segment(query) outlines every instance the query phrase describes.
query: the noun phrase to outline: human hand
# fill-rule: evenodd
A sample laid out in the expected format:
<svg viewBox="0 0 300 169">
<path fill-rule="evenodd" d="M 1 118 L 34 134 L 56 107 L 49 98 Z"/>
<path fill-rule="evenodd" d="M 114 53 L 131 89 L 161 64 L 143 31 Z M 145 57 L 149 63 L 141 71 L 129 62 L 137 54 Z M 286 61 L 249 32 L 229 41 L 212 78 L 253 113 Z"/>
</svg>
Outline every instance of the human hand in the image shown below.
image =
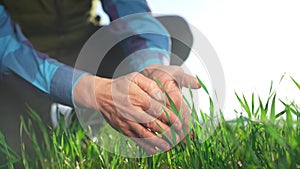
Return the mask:
<svg viewBox="0 0 300 169">
<path fill-rule="evenodd" d="M 182 127 L 179 119 L 172 111 L 167 108 L 164 109 L 168 112 L 168 116 L 162 111 L 163 104 L 161 103 L 162 99 L 162 93 L 156 82 L 139 73 L 131 73 L 131 74 L 115 79 L 107 79 L 89 75 L 84 76 L 78 83 L 75 88 L 73 94 L 75 102 L 90 108 L 100 111 L 110 125 L 117 130 L 122 132 L 124 135 L 128 136 L 149 153 L 154 155 L 157 151 L 157 147 L 163 151 L 168 151 L 171 147 L 170 143 L 166 141 L 169 138 L 176 139 L 176 143 L 180 142 L 180 138 L 176 133 L 175 138 L 172 138 L 169 121 L 169 118 L 176 130 L 180 130 Z M 155 132 L 162 134 L 164 137 L 161 138 L 157 136 Z M 140 139 L 142 138 L 148 138 L 146 139 Z"/>
<path fill-rule="evenodd" d="M 182 120 L 184 124 L 183 126 L 184 128 L 177 131 L 181 138 L 182 139 L 184 139 L 185 134 L 187 134 L 189 126 L 190 112 L 186 104 L 183 100 L 181 92 L 181 87 L 191 87 L 192 89 L 196 89 L 200 88 L 200 84 L 197 82 L 196 78 L 192 76 L 185 73 L 184 72 L 182 68 L 178 66 L 167 66 L 155 64 L 147 67 L 141 72 L 142 74 L 151 79 L 157 79 L 161 82 L 162 86 L 167 94 L 168 94 L 176 106 L 178 112 L 182 112 Z M 170 107 L 170 103 L 167 98 L 166 100 L 167 106 Z M 185 131 L 185 133 L 182 132 Z"/>
</svg>

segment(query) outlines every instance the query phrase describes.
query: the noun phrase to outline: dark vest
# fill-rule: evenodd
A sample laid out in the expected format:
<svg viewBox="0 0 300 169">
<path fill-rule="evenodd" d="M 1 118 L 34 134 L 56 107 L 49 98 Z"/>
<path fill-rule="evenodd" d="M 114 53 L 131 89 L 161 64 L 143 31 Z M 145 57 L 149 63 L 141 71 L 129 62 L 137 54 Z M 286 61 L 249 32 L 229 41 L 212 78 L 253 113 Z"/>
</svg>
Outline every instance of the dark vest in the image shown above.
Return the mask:
<svg viewBox="0 0 300 169">
<path fill-rule="evenodd" d="M 6 8 L 10 15 L 13 21 L 19 24 L 23 32 L 37 50 L 47 53 L 52 57 L 60 57 L 74 50 L 78 50 L 96 29 L 97 28 L 88 22 L 89 13 L 91 8 L 91 0 L 0 0 Z"/>
</svg>

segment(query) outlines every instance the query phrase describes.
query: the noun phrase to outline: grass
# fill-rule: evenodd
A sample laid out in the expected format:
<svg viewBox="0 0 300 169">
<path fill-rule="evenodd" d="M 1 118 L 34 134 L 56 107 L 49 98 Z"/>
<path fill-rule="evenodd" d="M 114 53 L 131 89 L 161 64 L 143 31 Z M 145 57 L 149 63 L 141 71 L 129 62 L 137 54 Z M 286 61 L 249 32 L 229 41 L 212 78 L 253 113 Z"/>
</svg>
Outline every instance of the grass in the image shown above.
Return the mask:
<svg viewBox="0 0 300 169">
<path fill-rule="evenodd" d="M 234 110 L 237 114 L 246 113 L 246 117 L 241 116 L 234 120 L 229 121 L 225 121 L 222 115 L 219 123 L 214 126 L 215 130 L 207 139 L 203 139 L 208 128 L 202 125 L 196 115 L 196 111 L 199 112 L 204 122 L 209 122 L 210 118 L 207 114 L 213 115 L 214 111 L 213 103 L 210 98 L 210 112 L 204 113 L 200 110 L 195 110 L 192 103 L 188 103 L 196 120 L 192 130 L 194 137 L 193 139 L 187 138 L 187 144 L 181 144 L 171 150 L 171 151 L 150 157 L 144 158 L 129 158 L 115 155 L 103 150 L 94 142 L 90 139 L 86 137 L 85 132 L 80 126 L 77 120 L 68 127 L 67 128 L 62 120 L 59 128 L 51 129 L 43 124 L 41 119 L 34 110 L 29 109 L 30 118 L 28 120 L 21 117 L 20 132 L 21 137 L 25 134 L 31 139 L 31 145 L 21 144 L 22 153 L 18 155 L 10 148 L 6 144 L 4 135 L 0 132 L 0 153 L 5 157 L 3 161 L 0 165 L 0 168 L 13 168 L 17 165 L 21 165 L 25 168 L 116 168 L 184 168 L 289 168 L 300 168 L 300 164 L 299 160 L 300 154 L 300 111 L 298 105 L 293 102 L 285 102 L 276 96 L 276 93 L 271 83 L 269 97 L 264 101 L 253 93 L 250 100 L 246 100 L 246 96 L 236 94 L 236 97 L 242 108 L 241 111 Z M 300 86 L 294 78 L 291 81 L 300 91 Z M 42 132 L 42 140 L 37 140 L 36 133 Z M 204 90 L 209 94 L 204 84 L 199 80 Z M 37 124 L 40 128 L 34 128 L 33 124 Z M 33 147 L 33 150 L 28 150 L 29 145 Z M 283 109 L 279 109 L 279 103 Z"/>
</svg>

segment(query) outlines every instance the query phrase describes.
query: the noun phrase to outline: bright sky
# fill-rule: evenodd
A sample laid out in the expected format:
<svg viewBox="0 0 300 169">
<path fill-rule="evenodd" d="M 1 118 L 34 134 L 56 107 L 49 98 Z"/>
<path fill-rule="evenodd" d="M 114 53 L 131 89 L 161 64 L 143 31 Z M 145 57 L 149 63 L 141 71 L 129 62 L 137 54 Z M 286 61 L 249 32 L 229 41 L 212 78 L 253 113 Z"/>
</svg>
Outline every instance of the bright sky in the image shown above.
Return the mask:
<svg viewBox="0 0 300 169">
<path fill-rule="evenodd" d="M 234 91 L 240 94 L 243 93 L 250 97 L 252 92 L 259 93 L 263 98 L 267 98 L 270 83 L 273 79 L 276 87 L 281 76 L 285 73 L 300 81 L 299 66 L 298 58 L 300 57 L 300 24 L 299 20 L 300 12 L 300 0 L 213 0 L 147 0 L 154 14 L 176 14 L 184 17 L 191 24 L 199 29 L 208 39 L 216 51 L 224 69 L 227 92 L 226 106 L 224 111 L 227 118 L 231 118 L 235 116 L 233 109 L 239 109 L 238 103 L 234 95 Z M 292 83 L 287 76 L 278 88 L 278 97 L 285 99 L 287 97 L 291 99 L 295 99 L 300 103 L 300 93 Z M 187 61 L 194 75 L 199 75 L 206 84 L 210 84 L 207 73 L 201 63 L 196 60 L 194 55 L 191 55 Z"/>
</svg>

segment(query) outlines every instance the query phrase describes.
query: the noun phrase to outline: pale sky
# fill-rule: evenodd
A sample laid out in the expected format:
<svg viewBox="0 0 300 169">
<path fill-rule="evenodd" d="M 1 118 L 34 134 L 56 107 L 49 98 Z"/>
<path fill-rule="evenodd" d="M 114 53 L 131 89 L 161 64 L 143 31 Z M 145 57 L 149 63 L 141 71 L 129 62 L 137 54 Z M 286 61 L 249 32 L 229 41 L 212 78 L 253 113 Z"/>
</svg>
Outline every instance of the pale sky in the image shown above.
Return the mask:
<svg viewBox="0 0 300 169">
<path fill-rule="evenodd" d="M 214 0 L 151 0 L 147 0 L 154 13 L 175 14 L 185 17 L 187 21 L 199 29 L 209 40 L 214 47 L 222 63 L 225 75 L 227 91 L 227 96 L 225 114 L 229 117 L 234 115 L 232 109 L 239 108 L 233 92 L 244 93 L 250 97 L 251 92 L 257 92 L 266 99 L 271 80 L 277 84 L 282 74 L 287 73 L 300 81 L 299 65 L 300 49 L 300 24 L 299 20 L 300 14 L 300 0 Z M 286 97 L 300 101 L 300 93 L 292 83 L 287 77 L 278 88 L 278 94 L 284 101 Z M 196 75 L 201 74 L 199 65 L 193 65 L 196 61 L 188 61 Z"/>
</svg>

